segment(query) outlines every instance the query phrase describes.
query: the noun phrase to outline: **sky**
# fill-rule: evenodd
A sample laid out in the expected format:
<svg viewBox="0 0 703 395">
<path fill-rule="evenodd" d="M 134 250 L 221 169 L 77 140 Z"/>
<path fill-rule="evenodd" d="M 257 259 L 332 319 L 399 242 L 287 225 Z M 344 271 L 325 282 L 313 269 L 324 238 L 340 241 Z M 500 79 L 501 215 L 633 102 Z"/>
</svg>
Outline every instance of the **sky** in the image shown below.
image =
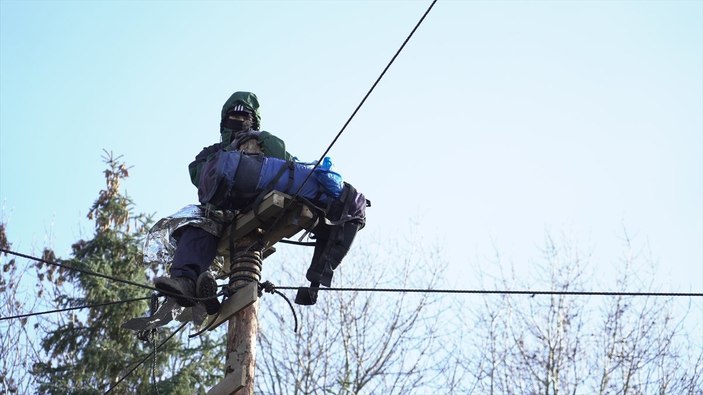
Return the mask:
<svg viewBox="0 0 703 395">
<path fill-rule="evenodd" d="M 546 234 L 565 234 L 592 254 L 593 265 L 606 284 L 623 257 L 625 233 L 660 266 L 652 291 L 703 292 L 703 1 L 458 1 L 440 0 L 329 153 L 338 171 L 372 201 L 366 226 L 353 248 L 362 248 L 372 240 L 383 243 L 415 231 L 428 247 L 438 245 L 449 266 L 450 287 L 479 288 L 477 268 L 498 254 L 519 271 L 530 272 Z M 217 141 L 221 106 L 234 90 L 255 91 L 262 105 L 262 127 L 286 140 L 288 150 L 305 162 L 319 158 L 431 2 L 425 1 L 0 1 L 0 218 L 7 223 L 9 238 L 17 252 L 38 253 L 47 244 L 66 258 L 74 241 L 92 236 L 91 223 L 84 217 L 104 184 L 102 150 L 112 151 L 132 167 L 124 188 L 135 203 L 135 210 L 162 218 L 198 200 L 188 176 L 187 165 L 202 148 Z"/>
</svg>

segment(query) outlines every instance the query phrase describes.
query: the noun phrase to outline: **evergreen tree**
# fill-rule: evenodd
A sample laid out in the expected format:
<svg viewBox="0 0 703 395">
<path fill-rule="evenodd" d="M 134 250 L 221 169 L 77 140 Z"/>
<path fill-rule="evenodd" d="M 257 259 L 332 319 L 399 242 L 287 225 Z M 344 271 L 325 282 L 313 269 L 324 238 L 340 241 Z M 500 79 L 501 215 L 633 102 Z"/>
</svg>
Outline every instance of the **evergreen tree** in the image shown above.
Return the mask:
<svg viewBox="0 0 703 395">
<path fill-rule="evenodd" d="M 65 314 L 55 322 L 42 340 L 42 346 L 51 359 L 33 366 L 39 380 L 39 392 L 53 394 L 84 394 L 103 393 L 118 383 L 136 363 L 153 350 L 153 345 L 139 341 L 133 332 L 121 328 L 121 324 L 131 318 L 145 315 L 148 308 L 147 300 L 94 308 L 81 312 Z M 72 258 L 63 262 L 69 266 L 139 283 L 150 283 L 141 250 L 150 222 L 149 217 L 143 214 L 133 215 L 131 199 L 120 193 L 120 184 L 128 175 L 128 168 L 119 158 L 107 153 L 104 158 L 107 168 L 105 172 L 106 185 L 89 211 L 88 217 L 95 222 L 95 232 L 91 240 L 80 240 L 72 246 Z M 220 358 L 210 355 L 217 345 L 212 339 L 204 337 L 190 344 L 183 341 L 185 334 L 171 340 L 157 352 L 155 358 L 136 369 L 114 389 L 112 393 L 139 394 L 156 393 L 157 389 L 173 394 L 203 392 L 217 380 L 218 373 L 222 372 Z M 58 290 L 55 302 L 61 307 L 66 307 L 131 299 L 148 296 L 151 291 L 134 286 L 80 272 L 57 269 L 52 266 L 45 268 L 44 280 L 51 282 L 53 287 Z M 159 333 L 154 341 L 165 338 L 167 334 Z M 191 358 L 196 358 L 200 361 L 194 364 Z M 152 377 L 156 377 L 157 384 L 152 383 Z"/>
</svg>

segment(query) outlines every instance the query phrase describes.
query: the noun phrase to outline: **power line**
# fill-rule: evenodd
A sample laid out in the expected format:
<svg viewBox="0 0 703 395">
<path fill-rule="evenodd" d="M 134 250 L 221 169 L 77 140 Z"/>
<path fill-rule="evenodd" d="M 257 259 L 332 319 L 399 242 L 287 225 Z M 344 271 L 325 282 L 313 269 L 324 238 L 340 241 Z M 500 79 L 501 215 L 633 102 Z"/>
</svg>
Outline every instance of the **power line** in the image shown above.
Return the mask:
<svg viewBox="0 0 703 395">
<path fill-rule="evenodd" d="M 314 165 L 311 170 L 304 179 L 300 186 L 293 195 L 293 198 L 284 206 L 282 211 L 267 229 L 267 233 L 276 226 L 285 213 L 293 203 L 308 180 L 316 169 L 326 156 L 350 123 L 390 67 L 394 62 L 434 6 L 437 0 L 433 0 L 430 5 L 416 24 L 388 63 L 365 95 L 337 134 Z M 244 251 L 247 252 L 257 244 L 254 242 Z"/>
<path fill-rule="evenodd" d="M 562 295 L 585 296 L 641 296 L 664 297 L 703 297 L 703 293 L 677 292 L 637 292 L 615 291 L 552 291 L 530 290 L 491 290 L 469 289 L 433 289 L 411 288 L 381 288 L 359 287 L 322 287 L 318 288 L 285 286 L 277 286 L 276 289 L 291 290 L 296 290 L 300 288 L 307 289 L 315 289 L 324 291 L 363 292 L 406 293 L 426 293 L 449 294 L 475 294 L 538 295 Z M 81 269 L 80 269 L 5 249 L 0 248 L 0 251 L 25 258 L 63 267 L 70 270 L 75 270 L 90 275 L 94 275 L 108 279 L 140 287 L 158 291 L 165 294 L 165 292 L 149 286 Z M 146 299 L 148 297 L 124 301 L 106 302 L 104 305 L 114 304 Z M 203 300 L 208 298 L 194 298 L 194 300 Z M 82 306 L 76 308 L 85 308 L 91 306 Z M 51 312 L 35 313 L 38 314 L 46 314 Z M 4 319 L 15 318 L 9 317 Z"/>
<path fill-rule="evenodd" d="M 153 353 L 161 347 L 169 340 L 184 328 L 189 322 L 185 322 L 165 339 L 157 346 L 155 348 L 153 352 L 146 354 L 144 358 L 133 367 L 113 385 L 109 388 L 108 388 L 104 394 L 108 394 L 123 381 L 128 377 L 140 366 L 148 359 L 152 356 Z"/>
<path fill-rule="evenodd" d="M 317 168 L 322 161 L 345 130 L 348 125 L 355 116 L 390 67 L 394 62 L 424 20 L 431 10 L 437 1 L 438 0 L 433 0 L 433 1 L 422 16 L 388 63 L 361 101 L 327 148 L 320 157 L 318 161 L 313 167 L 313 171 Z M 300 191 L 312 172 L 311 172 L 299 188 L 295 195 L 297 196 Z"/>
<path fill-rule="evenodd" d="M 0 248 L 0 252 L 2 252 L 24 258 L 63 268 L 69 270 L 110 280 L 158 292 L 164 295 L 171 296 L 181 297 L 181 295 L 162 290 L 149 285 L 135 282 L 87 270 L 56 262 L 51 261 L 3 248 Z M 211 298 L 205 298 L 191 297 L 189 298 L 198 301 L 206 300 Z"/>
<path fill-rule="evenodd" d="M 343 287 L 323 287 L 317 288 L 307 287 L 277 286 L 276 289 L 294 290 L 303 289 L 310 289 L 326 291 L 368 292 L 401 293 L 426 293 L 449 294 L 488 294 L 511 295 L 562 295 L 585 296 L 642 296 L 665 297 L 703 297 L 703 293 L 665 292 L 639 292 L 617 291 L 550 291 L 528 290 L 489 290 L 467 289 L 432 289 L 410 288 L 365 288 Z"/>
<path fill-rule="evenodd" d="M 5 320 L 34 316 L 55 313 L 63 312 L 80 309 L 89 308 L 102 307 L 111 305 L 127 303 L 149 299 L 152 297 L 142 297 L 140 298 L 136 298 L 109 302 L 93 304 L 79 306 L 67 308 L 53 310 L 40 312 L 29 313 L 6 317 L 0 317 L 0 321 Z"/>
<path fill-rule="evenodd" d="M 155 291 L 161 291 L 151 286 L 126 280 L 96 272 L 78 268 L 60 263 L 51 261 L 3 248 L 0 248 L 0 252 L 2 252 L 24 258 L 40 262 L 73 271 L 79 272 L 85 274 L 107 279 L 113 281 L 135 286 Z"/>
<path fill-rule="evenodd" d="M 305 184 L 322 161 L 346 129 L 349 124 L 363 105 L 385 74 L 404 48 L 429 13 L 437 1 L 438 0 L 433 0 L 433 1 L 419 20 L 388 63 L 365 95 L 347 120 L 315 164 L 309 174 L 305 178 L 298 189 L 293 196 L 293 198 L 297 197 Z"/>
</svg>

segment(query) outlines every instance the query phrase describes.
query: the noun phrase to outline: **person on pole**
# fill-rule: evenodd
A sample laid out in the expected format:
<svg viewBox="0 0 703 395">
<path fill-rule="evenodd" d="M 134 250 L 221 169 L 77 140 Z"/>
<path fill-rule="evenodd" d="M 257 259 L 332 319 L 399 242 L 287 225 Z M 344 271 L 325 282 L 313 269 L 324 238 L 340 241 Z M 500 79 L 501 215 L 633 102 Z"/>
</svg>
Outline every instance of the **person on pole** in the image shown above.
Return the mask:
<svg viewBox="0 0 703 395">
<path fill-rule="evenodd" d="M 323 212 L 324 220 L 319 222 L 312 232 L 315 236 L 315 250 L 306 277 L 310 282 L 310 289 L 300 288 L 295 302 L 304 305 L 315 305 L 319 285 L 331 286 L 333 273 L 348 251 L 356 234 L 365 224 L 365 208 L 370 203 L 354 187 L 342 180 L 339 174 L 331 171 L 327 157 L 320 167 L 310 163 L 303 163 L 286 151 L 285 142 L 271 133 L 260 130 L 261 119 L 257 95 L 250 92 L 235 92 L 225 103 L 221 111 L 220 141 L 201 150 L 189 166 L 190 179 L 197 188 L 200 205 L 190 216 L 175 216 L 158 222 L 155 228 L 169 228 L 171 238 L 176 241 L 169 277 L 156 277 L 154 283 L 156 288 L 176 297 L 178 304 L 185 307 L 195 306 L 196 302 L 193 298 L 216 293 L 217 283 L 209 270 L 217 254 L 217 248 L 224 226 L 222 218 L 233 218 L 221 214 L 251 208 L 264 193 L 275 190 L 306 199 Z M 251 154 L 243 151 L 241 147 L 254 142 L 263 154 Z M 204 302 L 210 315 L 220 307 L 216 298 Z"/>
</svg>

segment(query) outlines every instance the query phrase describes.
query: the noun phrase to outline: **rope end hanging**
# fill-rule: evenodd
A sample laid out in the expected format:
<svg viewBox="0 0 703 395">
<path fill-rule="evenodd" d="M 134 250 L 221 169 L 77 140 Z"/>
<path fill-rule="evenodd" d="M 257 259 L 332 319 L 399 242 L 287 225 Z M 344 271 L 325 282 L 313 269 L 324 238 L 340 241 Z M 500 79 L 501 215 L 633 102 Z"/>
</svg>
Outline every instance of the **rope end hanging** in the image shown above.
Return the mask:
<svg viewBox="0 0 703 395">
<path fill-rule="evenodd" d="M 281 292 L 277 290 L 274 284 L 269 281 L 264 282 L 259 284 L 259 297 L 263 296 L 263 292 L 265 292 L 273 294 L 277 294 L 283 298 L 288 304 L 293 314 L 294 320 L 294 333 L 298 333 L 298 321 L 296 313 L 294 308 L 292 304 L 288 298 Z"/>
</svg>

